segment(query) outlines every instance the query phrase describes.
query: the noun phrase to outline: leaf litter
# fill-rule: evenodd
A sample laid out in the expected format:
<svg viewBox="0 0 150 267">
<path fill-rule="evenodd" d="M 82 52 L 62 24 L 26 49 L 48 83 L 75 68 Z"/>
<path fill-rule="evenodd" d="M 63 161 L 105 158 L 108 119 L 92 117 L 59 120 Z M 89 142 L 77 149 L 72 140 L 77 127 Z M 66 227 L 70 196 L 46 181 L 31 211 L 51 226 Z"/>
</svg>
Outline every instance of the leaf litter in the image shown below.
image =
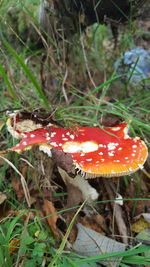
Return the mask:
<svg viewBox="0 0 150 267">
<path fill-rule="evenodd" d="M 52 149 L 52 159 L 50 159 L 41 152 L 36 153 L 36 147 L 34 150 L 36 163 L 39 169 L 36 169 L 33 163 L 29 164 L 22 157 L 22 163 L 21 178 L 23 175 L 27 188 L 28 194 L 30 197 L 30 205 L 35 206 L 38 211 L 39 216 L 43 218 L 46 216 L 46 220 L 56 240 L 60 240 L 61 235 L 70 223 L 75 213 L 75 210 L 61 216 L 57 214 L 57 211 L 61 211 L 62 208 L 65 209 L 79 206 L 83 201 L 87 201 L 87 209 L 83 208 L 82 212 L 78 214 L 75 220 L 75 224 L 70 233 L 68 240 L 71 245 L 70 248 L 74 251 L 85 256 L 91 256 L 96 255 L 99 253 L 108 253 L 118 251 L 124 251 L 129 243 L 128 237 L 131 231 L 129 222 L 126 219 L 126 211 L 125 206 L 130 211 L 122 199 L 122 206 L 117 203 L 117 196 L 125 196 L 122 190 L 122 184 L 120 183 L 118 178 L 110 179 L 101 178 L 95 181 L 87 181 L 79 174 L 75 170 L 72 165 L 72 157 L 65 153 L 55 148 Z M 14 177 L 11 181 L 12 186 L 19 202 L 24 202 L 24 188 L 20 179 Z M 92 201 L 110 199 L 115 200 L 115 202 L 106 203 L 101 204 L 101 210 L 98 204 L 92 204 L 92 212 L 88 212 L 88 207 Z M 39 178 L 36 177 L 36 187 L 28 176 L 28 170 L 32 168 L 32 179 L 38 174 Z M 112 265 L 117 267 L 121 259 L 122 258 L 111 261 Z M 56 194 L 62 194 L 67 190 L 67 195 L 62 198 L 53 196 Z M 63 229 L 59 226 L 61 221 L 65 222 L 65 226 Z M 105 118 L 105 123 L 110 125 L 112 119 L 108 118 L 108 122 Z M 14 239 L 10 244 L 19 244 L 19 241 Z M 119 121 L 117 117 L 112 120 L 113 127 L 115 125 L 115 121 Z M 83 230 L 88 233 L 88 237 L 85 238 L 82 232 Z M 46 175 L 48 163 L 49 165 L 49 169 L 48 176 Z M 46 181 L 43 180 L 45 176 L 49 177 Z M 134 192 L 135 185 L 131 183 Z M 11 253 L 15 252 L 16 250 L 12 248 Z M 109 266 L 106 262 L 102 262 L 104 265 Z M 95 246 L 99 248 L 95 252 L 95 247 Z M 116 236 L 116 241 L 112 238 Z M 31 218 L 34 219 L 34 213 Z M 87 244 L 90 246 L 86 249 Z M 27 155 L 26 151 L 23 155 Z M 4 160 L 9 163 L 11 161 Z M 17 168 L 13 168 L 14 172 Z M 20 175 L 20 171 L 16 172 Z M 66 248 L 69 247 L 67 243 Z"/>
<path fill-rule="evenodd" d="M 91 199 L 77 216 L 75 222 L 75 226 L 72 230 L 68 239 L 71 244 L 73 249 L 79 253 L 88 257 L 96 253 L 112 252 L 112 248 L 117 251 L 121 250 L 124 251 L 127 243 L 133 243 L 126 237 L 133 235 L 133 240 L 140 242 L 144 240 L 149 241 L 149 222 L 144 218 L 149 218 L 150 210 L 150 206 L 149 201 L 140 200 L 134 201 L 123 201 L 123 205 L 119 207 L 116 202 L 108 202 L 105 200 L 115 200 L 118 193 L 125 198 L 136 199 L 137 197 L 144 198 L 149 197 L 150 188 L 148 178 L 140 171 L 139 176 L 143 182 L 139 183 L 134 176 L 129 177 L 129 179 L 122 179 L 118 182 L 119 178 L 110 179 L 106 181 L 101 178 L 94 181 L 88 181 L 97 194 L 97 200 L 103 202 L 99 203 L 90 203 Z M 53 157 L 54 165 L 51 161 L 51 159 L 44 155 L 43 152 L 39 152 L 35 149 L 34 157 L 35 161 L 30 163 L 36 168 L 31 173 L 31 166 L 18 168 L 20 172 L 24 177 L 30 196 L 30 201 L 28 201 L 32 208 L 36 208 L 41 219 L 47 217 L 43 222 L 47 223 L 56 239 L 60 238 L 61 233 L 64 233 L 74 215 L 75 211 L 59 214 L 55 214 L 62 210 L 77 206 L 87 198 L 82 191 L 70 181 L 76 176 L 76 171 L 72 172 L 72 163 L 70 158 L 60 151 L 53 149 Z M 19 202 L 24 204 L 24 193 L 22 185 L 19 179 L 14 173 L 10 176 L 7 172 L 5 179 L 10 182 Z M 36 110 L 31 113 L 26 113 L 27 118 L 31 118 L 41 123 L 50 122 L 60 125 L 49 113 L 51 119 L 47 116 L 43 115 L 43 111 Z M 79 70 L 79 72 L 76 78 L 80 87 L 85 89 L 87 93 L 91 87 L 91 83 L 90 79 L 83 78 Z M 110 126 L 115 125 L 121 118 L 109 116 L 100 120 L 103 125 Z M 133 232 L 133 225 L 138 223 L 141 218 L 144 220 L 144 228 L 140 227 L 139 235 L 136 236 Z M 15 211 L 7 207 L 8 211 L 7 214 L 2 214 L 1 221 L 10 215 L 16 217 L 22 210 Z M 5 204 L 9 198 L 9 193 L 4 191 L 0 208 L 5 209 Z M 110 264 L 103 261 L 106 266 L 117 266 L 116 262 L 110 260 Z M 13 239 L 10 243 L 11 246 L 19 245 L 19 240 Z M 149 26 L 149 21 L 144 23 L 140 21 L 138 23 L 143 23 L 145 33 Z M 64 221 L 64 226 L 59 228 L 58 220 Z M 29 160 L 29 153 L 24 151 L 23 156 Z M 36 216 L 33 212 L 31 218 L 33 222 Z M 142 44 L 139 36 L 138 41 L 138 45 Z M 26 220 L 26 215 L 23 215 L 21 219 Z M 59 168 L 62 168 L 65 174 L 62 174 Z M 140 193 L 138 186 L 140 183 L 141 189 Z M 3 165 L 3 159 L 1 159 L 0 164 Z M 0 128 L 3 127 L 3 123 L 0 123 Z M 148 163 L 147 170 L 149 171 L 150 168 Z M 72 80 L 73 74 L 69 73 L 71 77 Z M 13 162 L 13 155 L 10 160 Z M 100 78 L 96 78 L 98 82 Z M 84 87 L 86 83 L 87 88 Z M 11 253 L 16 252 L 12 250 Z M 137 221 L 135 223 L 135 217 Z M 145 42 L 147 41 L 145 37 Z"/>
</svg>

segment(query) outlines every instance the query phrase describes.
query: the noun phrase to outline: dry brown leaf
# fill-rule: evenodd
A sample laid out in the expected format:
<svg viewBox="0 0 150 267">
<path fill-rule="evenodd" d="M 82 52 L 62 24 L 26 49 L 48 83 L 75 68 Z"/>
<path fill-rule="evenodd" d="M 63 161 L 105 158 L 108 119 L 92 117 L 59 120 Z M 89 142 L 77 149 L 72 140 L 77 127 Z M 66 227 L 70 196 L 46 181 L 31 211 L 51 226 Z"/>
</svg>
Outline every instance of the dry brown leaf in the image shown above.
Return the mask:
<svg viewBox="0 0 150 267">
<path fill-rule="evenodd" d="M 102 229 L 100 224 L 98 223 L 97 223 L 95 215 L 91 216 L 93 217 L 89 217 L 85 216 L 80 218 L 80 223 L 87 228 L 89 228 L 103 235 L 105 235 L 104 231 Z"/>
<path fill-rule="evenodd" d="M 56 215 L 56 210 L 52 202 L 48 200 L 44 200 L 44 207 L 45 215 L 46 213 L 48 223 L 53 233 L 55 238 L 58 239 L 59 239 L 59 235 L 58 230 L 56 224 L 58 217 L 57 213 Z M 49 215 L 50 215 L 52 216 L 48 216 Z M 52 215 L 50 214 L 54 214 Z"/>
<path fill-rule="evenodd" d="M 24 196 L 24 192 L 22 187 L 21 180 L 17 178 L 13 178 L 11 184 L 12 182 L 12 186 L 17 196 L 17 199 L 20 201 L 22 201 Z"/>
<path fill-rule="evenodd" d="M 93 257 L 97 255 L 101 255 L 106 253 L 110 253 L 122 251 L 125 251 L 126 247 L 126 245 L 120 242 L 119 242 L 107 237 L 100 234 L 91 229 L 87 228 L 80 223 L 78 223 L 77 226 L 78 230 L 78 234 L 76 239 L 72 247 L 72 249 L 74 252 L 87 257 Z M 113 258 L 108 259 L 107 257 L 107 261 L 97 261 L 97 264 L 101 266 L 102 263 L 105 266 L 112 266 L 116 267 L 119 266 L 119 261 L 122 259 L 118 258 Z"/>
<path fill-rule="evenodd" d="M 35 216 L 34 212 L 30 211 L 27 211 L 26 213 L 21 216 L 22 221 L 23 220 L 27 220 L 25 219 L 29 218 L 29 220 L 34 220 Z M 24 212 L 26 210 L 21 209 L 23 210 L 15 211 L 14 210 L 14 215 L 17 216 Z"/>
<path fill-rule="evenodd" d="M 9 249 L 10 253 L 14 253 L 14 252 L 18 251 L 20 242 L 20 239 L 14 239 L 10 241 L 9 245 Z"/>
<path fill-rule="evenodd" d="M 7 198 L 7 197 L 4 193 L 0 192 L 0 204 L 2 204 Z"/>
<path fill-rule="evenodd" d="M 121 121 L 120 117 L 119 117 L 115 115 L 106 115 L 108 116 L 103 116 L 100 120 L 100 124 L 101 124 L 106 127 L 112 127 L 116 125 L 121 122 Z"/>
<path fill-rule="evenodd" d="M 67 198 L 67 208 L 79 205 L 79 203 L 83 202 L 83 198 L 81 190 L 77 187 L 72 184 L 68 183 L 67 186 L 68 197 Z"/>
<path fill-rule="evenodd" d="M 10 99 L 13 99 L 12 95 L 8 92 L 6 92 L 5 91 L 4 96 Z"/>
<path fill-rule="evenodd" d="M 111 202 L 110 204 L 113 210 L 113 214 L 115 222 L 118 229 L 119 235 L 121 236 L 123 243 L 127 244 L 128 242 L 128 231 L 125 219 L 123 215 L 123 210 L 121 206 L 116 203 L 118 202 Z M 103 182 L 104 184 L 110 200 L 114 198 L 114 194 L 112 190 L 113 186 L 113 185 L 112 181 L 109 181 L 105 179 L 103 179 Z"/>
</svg>

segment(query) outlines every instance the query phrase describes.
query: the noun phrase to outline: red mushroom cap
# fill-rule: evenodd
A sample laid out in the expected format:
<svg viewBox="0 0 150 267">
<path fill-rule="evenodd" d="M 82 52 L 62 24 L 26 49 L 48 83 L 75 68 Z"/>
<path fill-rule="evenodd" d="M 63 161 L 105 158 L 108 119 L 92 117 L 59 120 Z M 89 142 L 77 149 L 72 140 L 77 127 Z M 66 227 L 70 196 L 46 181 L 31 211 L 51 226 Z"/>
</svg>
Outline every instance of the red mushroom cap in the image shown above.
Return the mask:
<svg viewBox="0 0 150 267">
<path fill-rule="evenodd" d="M 138 138 L 130 138 L 127 133 L 128 131 L 128 125 L 125 123 L 121 123 L 114 127 L 109 127 L 100 128 L 96 127 L 92 128 L 88 127 L 79 127 L 72 131 L 63 128 L 49 127 L 37 129 L 31 132 L 26 134 L 19 144 L 10 150 L 16 151 L 20 151 L 25 150 L 30 148 L 34 145 L 39 145 L 45 148 L 44 152 L 47 152 L 46 149 L 50 149 L 53 147 L 62 150 L 66 153 L 72 155 L 73 162 L 78 169 L 82 172 L 86 174 L 86 177 L 91 177 L 104 176 L 109 177 L 116 176 L 120 176 L 132 173 L 139 169 L 139 168 L 143 168 L 143 165 L 146 160 L 148 153 L 147 148 L 144 142 Z"/>
<path fill-rule="evenodd" d="M 80 153 L 82 154 L 77 153 L 73 155 L 73 159 L 81 170 L 86 173 L 86 177 L 103 176 L 109 177 L 116 176 L 121 176 L 133 173 L 140 168 L 142 169 L 145 162 L 147 158 L 148 154 L 147 148 L 144 142 L 137 138 L 130 138 L 126 133 L 126 125 L 122 125 L 106 129 L 108 133 L 115 133 L 112 131 L 115 131 L 116 136 L 113 136 L 105 132 L 101 133 L 101 138 L 99 138 L 98 149 L 94 151 L 87 153 Z"/>
</svg>

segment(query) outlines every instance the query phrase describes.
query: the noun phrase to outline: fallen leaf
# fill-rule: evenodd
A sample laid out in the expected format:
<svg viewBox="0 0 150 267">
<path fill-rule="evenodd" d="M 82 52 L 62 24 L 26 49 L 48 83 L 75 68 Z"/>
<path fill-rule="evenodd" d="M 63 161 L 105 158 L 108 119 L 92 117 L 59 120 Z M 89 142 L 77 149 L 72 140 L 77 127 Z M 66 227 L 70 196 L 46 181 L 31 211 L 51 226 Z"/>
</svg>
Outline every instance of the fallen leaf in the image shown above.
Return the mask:
<svg viewBox="0 0 150 267">
<path fill-rule="evenodd" d="M 80 218 L 80 223 L 87 228 L 89 228 L 103 235 L 105 235 L 105 234 L 101 227 L 102 226 L 104 225 L 104 219 L 101 215 L 97 214 L 98 215 L 94 214 L 96 215 L 93 214 L 91 217 L 85 216 Z"/>
<path fill-rule="evenodd" d="M 110 204 L 113 210 L 113 214 L 118 230 L 120 236 L 125 244 L 128 244 L 128 232 L 126 224 L 124 215 L 123 210 L 121 206 L 116 203 L 118 202 L 110 202 Z M 113 188 L 113 184 L 112 181 L 109 181 L 105 179 L 103 179 L 103 182 L 104 184 L 110 200 L 114 198 L 114 193 L 112 189 Z"/>
<path fill-rule="evenodd" d="M 5 91 L 4 96 L 9 98 L 12 99 L 13 99 L 12 95 L 8 92 L 6 92 Z"/>
<path fill-rule="evenodd" d="M 89 257 L 93 257 L 99 255 L 107 253 L 111 253 L 116 252 L 125 251 L 126 247 L 126 245 L 120 242 L 114 240 L 110 238 L 104 236 L 96 232 L 91 229 L 84 227 L 82 224 L 78 223 L 77 226 L 78 230 L 78 234 L 76 240 L 73 245 L 72 248 L 75 252 L 83 256 Z M 119 266 L 119 265 L 121 258 L 111 258 L 110 260 L 98 262 L 106 266 L 110 266 L 110 263 L 112 263 L 114 267 Z"/>
<path fill-rule="evenodd" d="M 7 198 L 7 197 L 4 193 L 0 192 L 0 204 L 2 204 Z"/>
<path fill-rule="evenodd" d="M 82 193 L 79 188 L 75 186 L 72 184 L 68 183 L 67 186 L 67 190 L 68 194 L 67 199 L 67 208 L 79 205 L 79 203 L 83 202 L 83 198 Z"/>
<path fill-rule="evenodd" d="M 116 125 L 121 122 L 121 118 L 115 115 L 110 114 L 112 115 L 107 115 L 102 117 L 100 120 L 100 124 L 101 124 L 106 127 L 112 127 Z"/>
<path fill-rule="evenodd" d="M 150 245 L 150 228 L 146 229 L 145 229 L 141 231 L 141 232 L 137 234 L 136 239 L 136 241 L 139 241 L 137 242 L 142 243 L 146 245 Z M 147 252 L 149 255 L 150 256 L 150 251 L 148 252 Z"/>
<path fill-rule="evenodd" d="M 17 199 L 20 201 L 22 201 L 24 197 L 24 192 L 22 187 L 21 180 L 17 178 L 13 178 L 11 182 L 13 188 L 17 196 Z"/>
<path fill-rule="evenodd" d="M 150 213 L 143 213 L 139 215 L 134 218 L 134 222 L 135 221 L 132 225 L 132 231 L 137 232 L 135 233 L 140 233 L 141 231 L 145 229 L 150 228 Z"/>
<path fill-rule="evenodd" d="M 56 210 L 52 202 L 48 200 L 44 200 L 44 209 L 46 216 L 48 216 L 47 218 L 46 218 L 51 229 L 53 233 L 55 238 L 58 239 L 59 239 L 59 235 L 58 230 L 56 224 L 58 217 L 57 213 L 56 215 Z M 51 215 L 52 213 L 53 215 Z M 51 216 L 49 216 L 50 214 Z"/>
<path fill-rule="evenodd" d="M 25 221 L 28 217 L 30 221 L 31 220 L 34 220 L 35 216 L 34 212 L 30 211 L 26 211 L 28 212 L 24 212 L 26 213 L 22 215 L 21 218 L 21 219 Z M 24 209 L 18 211 L 14 211 L 14 215 L 17 216 L 27 210 L 22 210 Z"/>
<path fill-rule="evenodd" d="M 9 249 L 10 253 L 14 253 L 14 252 L 18 251 L 20 242 L 20 239 L 12 239 L 9 244 Z"/>
</svg>

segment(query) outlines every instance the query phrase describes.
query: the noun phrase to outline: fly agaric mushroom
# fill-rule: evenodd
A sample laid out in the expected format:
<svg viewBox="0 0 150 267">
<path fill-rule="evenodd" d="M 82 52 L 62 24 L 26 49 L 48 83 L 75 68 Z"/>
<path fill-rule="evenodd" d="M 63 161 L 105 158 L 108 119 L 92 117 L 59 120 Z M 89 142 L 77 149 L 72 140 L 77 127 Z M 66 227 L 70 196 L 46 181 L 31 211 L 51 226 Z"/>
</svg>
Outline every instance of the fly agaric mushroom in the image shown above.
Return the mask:
<svg viewBox="0 0 150 267">
<path fill-rule="evenodd" d="M 19 144 L 8 150 L 19 152 L 29 149 L 34 145 L 39 145 L 40 149 L 47 153 L 50 157 L 50 152 L 51 148 L 59 149 L 66 153 L 72 155 L 73 163 L 81 172 L 86 178 L 102 176 L 107 177 L 128 175 L 138 170 L 143 168 L 143 165 L 147 158 L 148 153 L 147 148 L 144 142 L 137 137 L 133 138 L 130 138 L 127 133 L 128 131 L 128 124 L 124 122 L 119 124 L 114 127 L 105 127 L 101 128 L 95 127 L 77 127 L 73 130 L 69 130 L 64 128 L 58 128 L 55 126 L 49 126 L 41 128 L 35 129 L 34 131 L 22 133 L 24 137 Z"/>
</svg>

